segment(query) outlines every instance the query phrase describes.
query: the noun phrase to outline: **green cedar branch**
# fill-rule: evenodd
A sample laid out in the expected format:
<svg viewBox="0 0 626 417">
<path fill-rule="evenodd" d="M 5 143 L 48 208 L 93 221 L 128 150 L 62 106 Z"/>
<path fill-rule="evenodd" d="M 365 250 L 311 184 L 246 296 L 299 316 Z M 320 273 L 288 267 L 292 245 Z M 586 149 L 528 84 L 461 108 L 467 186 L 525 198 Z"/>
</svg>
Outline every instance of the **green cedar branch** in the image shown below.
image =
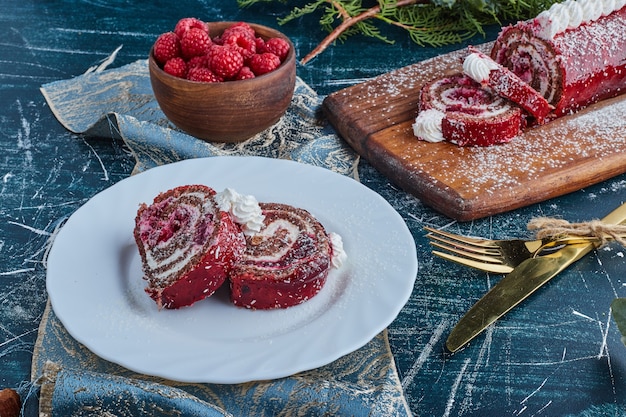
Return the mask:
<svg viewBox="0 0 626 417">
<path fill-rule="evenodd" d="M 353 0 L 314 0 L 301 7 L 294 7 L 289 14 L 278 21 L 281 25 L 309 14 L 321 13 L 320 24 L 329 34 L 309 53 L 300 61 L 305 64 L 317 56 L 338 40 L 345 41 L 350 35 L 359 34 L 375 38 L 387 43 L 394 43 L 382 34 L 377 26 L 370 22 L 374 19 L 389 25 L 399 27 L 407 32 L 411 40 L 421 46 L 430 46 L 437 47 L 461 42 L 479 34 L 484 35 L 484 26 L 510 20 L 523 20 L 534 16 L 561 0 L 380 0 L 375 1 Z M 287 5 L 288 0 L 237 0 L 240 7 L 248 7 L 258 3 L 276 1 Z"/>
<path fill-rule="evenodd" d="M 350 16 L 342 6 L 339 1 L 330 1 L 339 12 L 343 19 L 341 23 L 330 32 L 330 34 L 323 39 L 320 44 L 304 57 L 301 61 L 303 65 L 324 51 L 332 43 L 339 38 L 342 33 L 346 32 L 347 29 L 367 19 L 375 17 L 380 17 L 381 9 L 380 5 L 372 7 L 363 11 L 355 16 Z M 397 7 L 401 7 L 418 3 L 423 3 L 428 0 L 398 0 L 396 6 Z M 388 22 L 402 26 L 399 22 L 388 20 Z"/>
</svg>

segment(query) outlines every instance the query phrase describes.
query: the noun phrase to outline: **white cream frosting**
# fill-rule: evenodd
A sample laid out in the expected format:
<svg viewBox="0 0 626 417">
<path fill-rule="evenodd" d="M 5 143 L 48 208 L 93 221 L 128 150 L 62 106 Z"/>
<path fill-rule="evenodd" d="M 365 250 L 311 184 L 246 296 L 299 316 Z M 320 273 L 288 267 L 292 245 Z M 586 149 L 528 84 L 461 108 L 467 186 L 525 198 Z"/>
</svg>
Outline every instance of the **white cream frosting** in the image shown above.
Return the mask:
<svg viewBox="0 0 626 417">
<path fill-rule="evenodd" d="M 471 53 L 463 61 L 463 72 L 477 82 L 482 83 L 489 80 L 490 71 L 498 69 L 497 63 L 477 53 Z"/>
<path fill-rule="evenodd" d="M 432 143 L 444 141 L 442 130 L 442 121 L 445 115 L 442 111 L 434 109 L 427 109 L 429 110 L 420 111 L 417 116 L 413 125 L 412 126 L 414 135 L 420 139 Z"/>
<path fill-rule="evenodd" d="M 575 28 L 584 23 L 592 22 L 617 10 L 619 10 L 626 5 L 626 0 L 567 0 L 562 3 L 553 4 L 549 9 L 542 12 L 535 18 L 540 27 L 538 31 L 537 35 L 545 39 L 553 39 L 555 35 L 569 29 Z"/>
<path fill-rule="evenodd" d="M 581 9 L 583 13 L 583 21 L 589 21 L 593 22 L 601 17 L 603 13 L 603 7 L 597 7 L 597 3 L 588 1 L 584 1 L 580 3 Z"/>
<path fill-rule="evenodd" d="M 214 196 L 220 210 L 230 213 L 235 221 L 242 226 L 244 235 L 249 235 L 260 232 L 263 226 L 264 216 L 258 202 L 254 196 L 250 195 L 243 195 L 228 187 Z"/>
<path fill-rule="evenodd" d="M 567 22 L 567 29 L 571 29 L 580 26 L 583 21 L 585 17 L 589 19 L 591 17 L 590 15 L 586 16 L 584 14 L 584 10 L 580 2 L 573 1 L 566 4 L 565 6 L 569 18 Z"/>
<path fill-rule="evenodd" d="M 332 248 L 332 252 L 331 265 L 335 268 L 340 268 L 344 263 L 347 259 L 347 254 L 343 247 L 343 241 L 341 236 L 337 233 L 331 232 L 329 236 Z"/>
</svg>

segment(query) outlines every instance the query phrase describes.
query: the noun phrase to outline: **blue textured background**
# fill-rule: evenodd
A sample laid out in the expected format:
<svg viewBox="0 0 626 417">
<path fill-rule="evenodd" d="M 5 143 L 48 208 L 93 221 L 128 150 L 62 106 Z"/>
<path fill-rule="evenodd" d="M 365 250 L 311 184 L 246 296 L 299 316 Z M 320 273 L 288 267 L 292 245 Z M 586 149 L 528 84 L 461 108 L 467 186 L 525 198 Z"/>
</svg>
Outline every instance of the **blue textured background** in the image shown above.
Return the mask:
<svg viewBox="0 0 626 417">
<path fill-rule="evenodd" d="M 454 322 L 501 276 L 471 271 L 432 257 L 421 227 L 450 225 L 449 230 L 501 238 L 526 234 L 525 225 L 534 216 L 561 216 L 574 222 L 602 216 L 626 199 L 626 175 L 566 196 L 479 221 L 458 224 L 422 205 L 419 200 L 400 191 L 362 160 L 360 168 L 361 181 L 384 196 L 400 212 L 414 234 L 420 265 L 414 294 L 388 333 L 407 399 L 416 416 L 520 416 L 543 415 L 626 416 L 626 351 L 608 311 L 611 299 L 626 295 L 624 248 L 613 245 L 592 253 L 537 292 L 534 296 L 455 355 L 445 353 L 443 343 Z M 197 16 L 207 20 L 247 20 L 276 26 L 276 17 L 284 15 L 291 6 L 270 4 L 239 11 L 234 1 L 208 1 L 180 0 L 175 2 L 114 0 L 65 1 L 1 0 L 0 23 L 0 386 L 28 390 L 32 350 L 45 302 L 45 258 L 51 236 L 56 227 L 91 196 L 127 176 L 135 163 L 121 142 L 69 134 L 56 120 L 38 90 L 42 84 L 75 76 L 104 59 L 121 45 L 114 67 L 144 58 L 156 36 L 184 16 Z M 332 47 L 306 66 L 298 66 L 298 75 L 322 96 L 365 79 L 452 49 L 422 48 L 410 42 L 401 31 L 388 30 L 397 43 L 391 46 L 358 36 Z M 299 58 L 312 49 L 324 36 L 313 17 L 281 27 L 295 42 Z M 495 37 L 495 29 L 485 40 Z"/>
</svg>

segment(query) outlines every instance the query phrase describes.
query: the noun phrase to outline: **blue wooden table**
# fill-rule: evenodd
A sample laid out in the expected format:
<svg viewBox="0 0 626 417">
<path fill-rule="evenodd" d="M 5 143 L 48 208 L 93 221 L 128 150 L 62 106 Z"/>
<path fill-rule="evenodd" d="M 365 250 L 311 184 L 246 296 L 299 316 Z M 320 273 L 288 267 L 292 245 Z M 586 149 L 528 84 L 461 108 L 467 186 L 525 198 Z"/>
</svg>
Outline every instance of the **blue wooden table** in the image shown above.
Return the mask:
<svg viewBox="0 0 626 417">
<path fill-rule="evenodd" d="M 469 270 L 433 257 L 421 227 L 429 225 L 469 234 L 503 237 L 526 235 L 526 224 L 534 216 L 558 216 L 575 222 L 598 218 L 626 200 L 626 176 L 621 176 L 577 192 L 519 210 L 467 223 L 455 223 L 397 188 L 362 159 L 360 167 L 361 181 L 385 197 L 401 214 L 414 235 L 420 267 L 411 299 L 389 328 L 389 338 L 407 400 L 415 416 L 524 416 L 553 415 L 607 416 L 626 415 L 626 351 L 609 311 L 610 301 L 617 296 L 626 296 L 626 249 L 612 245 L 594 252 L 560 275 L 464 349 L 451 356 L 443 346 L 448 333 L 459 317 L 501 277 Z M 45 289 L 45 260 L 55 229 L 92 196 L 129 175 L 135 163 L 121 142 L 71 134 L 56 121 L 38 88 L 43 84 L 80 75 L 121 46 L 113 67 L 144 59 L 156 36 L 187 15 L 209 20 L 239 20 L 252 21 L 277 27 L 276 18 L 285 15 L 290 7 L 276 3 L 240 10 L 234 1 L 180 0 L 176 2 L 105 0 L 2 0 L 0 18 L 0 387 L 23 389 L 31 379 L 30 370 L 33 349 L 47 297 Z M 334 46 L 305 66 L 298 66 L 298 75 L 321 95 L 459 47 L 423 48 L 412 43 L 402 31 L 388 30 L 396 42 L 393 46 L 359 36 Z M 279 28 L 292 38 L 301 58 L 325 36 L 312 17 Z M 496 28 L 475 43 L 495 38 Z"/>
</svg>

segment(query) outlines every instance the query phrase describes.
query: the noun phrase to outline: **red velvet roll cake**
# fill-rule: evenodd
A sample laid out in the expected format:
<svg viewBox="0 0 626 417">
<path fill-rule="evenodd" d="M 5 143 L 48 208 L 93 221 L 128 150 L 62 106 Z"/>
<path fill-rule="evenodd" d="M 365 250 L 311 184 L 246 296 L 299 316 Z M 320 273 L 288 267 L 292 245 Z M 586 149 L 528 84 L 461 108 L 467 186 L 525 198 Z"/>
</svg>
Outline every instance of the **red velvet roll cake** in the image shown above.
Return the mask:
<svg viewBox="0 0 626 417">
<path fill-rule="evenodd" d="M 491 59 L 490 57 L 471 46 L 468 48 L 469 54 L 464 60 L 463 65 L 464 73 L 483 86 L 492 90 L 500 96 L 505 98 L 520 106 L 523 109 L 531 116 L 531 123 L 535 123 L 542 124 L 554 108 L 548 102 L 540 93 L 509 70 Z"/>
<path fill-rule="evenodd" d="M 202 185 L 188 185 L 175 188 L 157 195 L 151 205 L 142 204 L 138 210 L 135 222 L 134 236 L 141 258 L 144 277 L 147 282 L 146 293 L 155 300 L 159 308 L 174 309 L 190 305 L 213 294 L 224 283 L 233 264 L 242 255 L 245 245 L 244 235 L 229 214 L 218 209 L 214 197 L 216 193 L 213 189 Z"/>
<path fill-rule="evenodd" d="M 432 142 L 447 140 L 460 146 L 485 146 L 508 142 L 519 133 L 525 122 L 521 109 L 516 105 L 501 97 L 464 74 L 459 73 L 440 79 L 436 80 L 423 86 L 420 93 L 419 112 L 413 127 L 414 133 L 420 139 Z"/>
<path fill-rule="evenodd" d="M 591 104 L 624 93 L 626 86 L 626 2 L 622 0 L 568 0 L 562 3 L 554 4 L 550 9 L 539 14 L 536 18 L 503 28 L 490 53 L 494 61 L 510 70 L 540 93 L 556 109 L 553 114 L 557 117 L 575 112 Z"/>
<path fill-rule="evenodd" d="M 260 203 L 264 218 L 264 227 L 258 232 L 246 235 L 246 248 L 244 254 L 234 266 L 229 276 L 231 291 L 231 300 L 235 305 L 252 309 L 266 309 L 285 308 L 299 304 L 316 295 L 324 285 L 330 268 L 333 249 L 331 241 L 323 226 L 308 211 L 283 204 L 271 203 Z"/>
</svg>

